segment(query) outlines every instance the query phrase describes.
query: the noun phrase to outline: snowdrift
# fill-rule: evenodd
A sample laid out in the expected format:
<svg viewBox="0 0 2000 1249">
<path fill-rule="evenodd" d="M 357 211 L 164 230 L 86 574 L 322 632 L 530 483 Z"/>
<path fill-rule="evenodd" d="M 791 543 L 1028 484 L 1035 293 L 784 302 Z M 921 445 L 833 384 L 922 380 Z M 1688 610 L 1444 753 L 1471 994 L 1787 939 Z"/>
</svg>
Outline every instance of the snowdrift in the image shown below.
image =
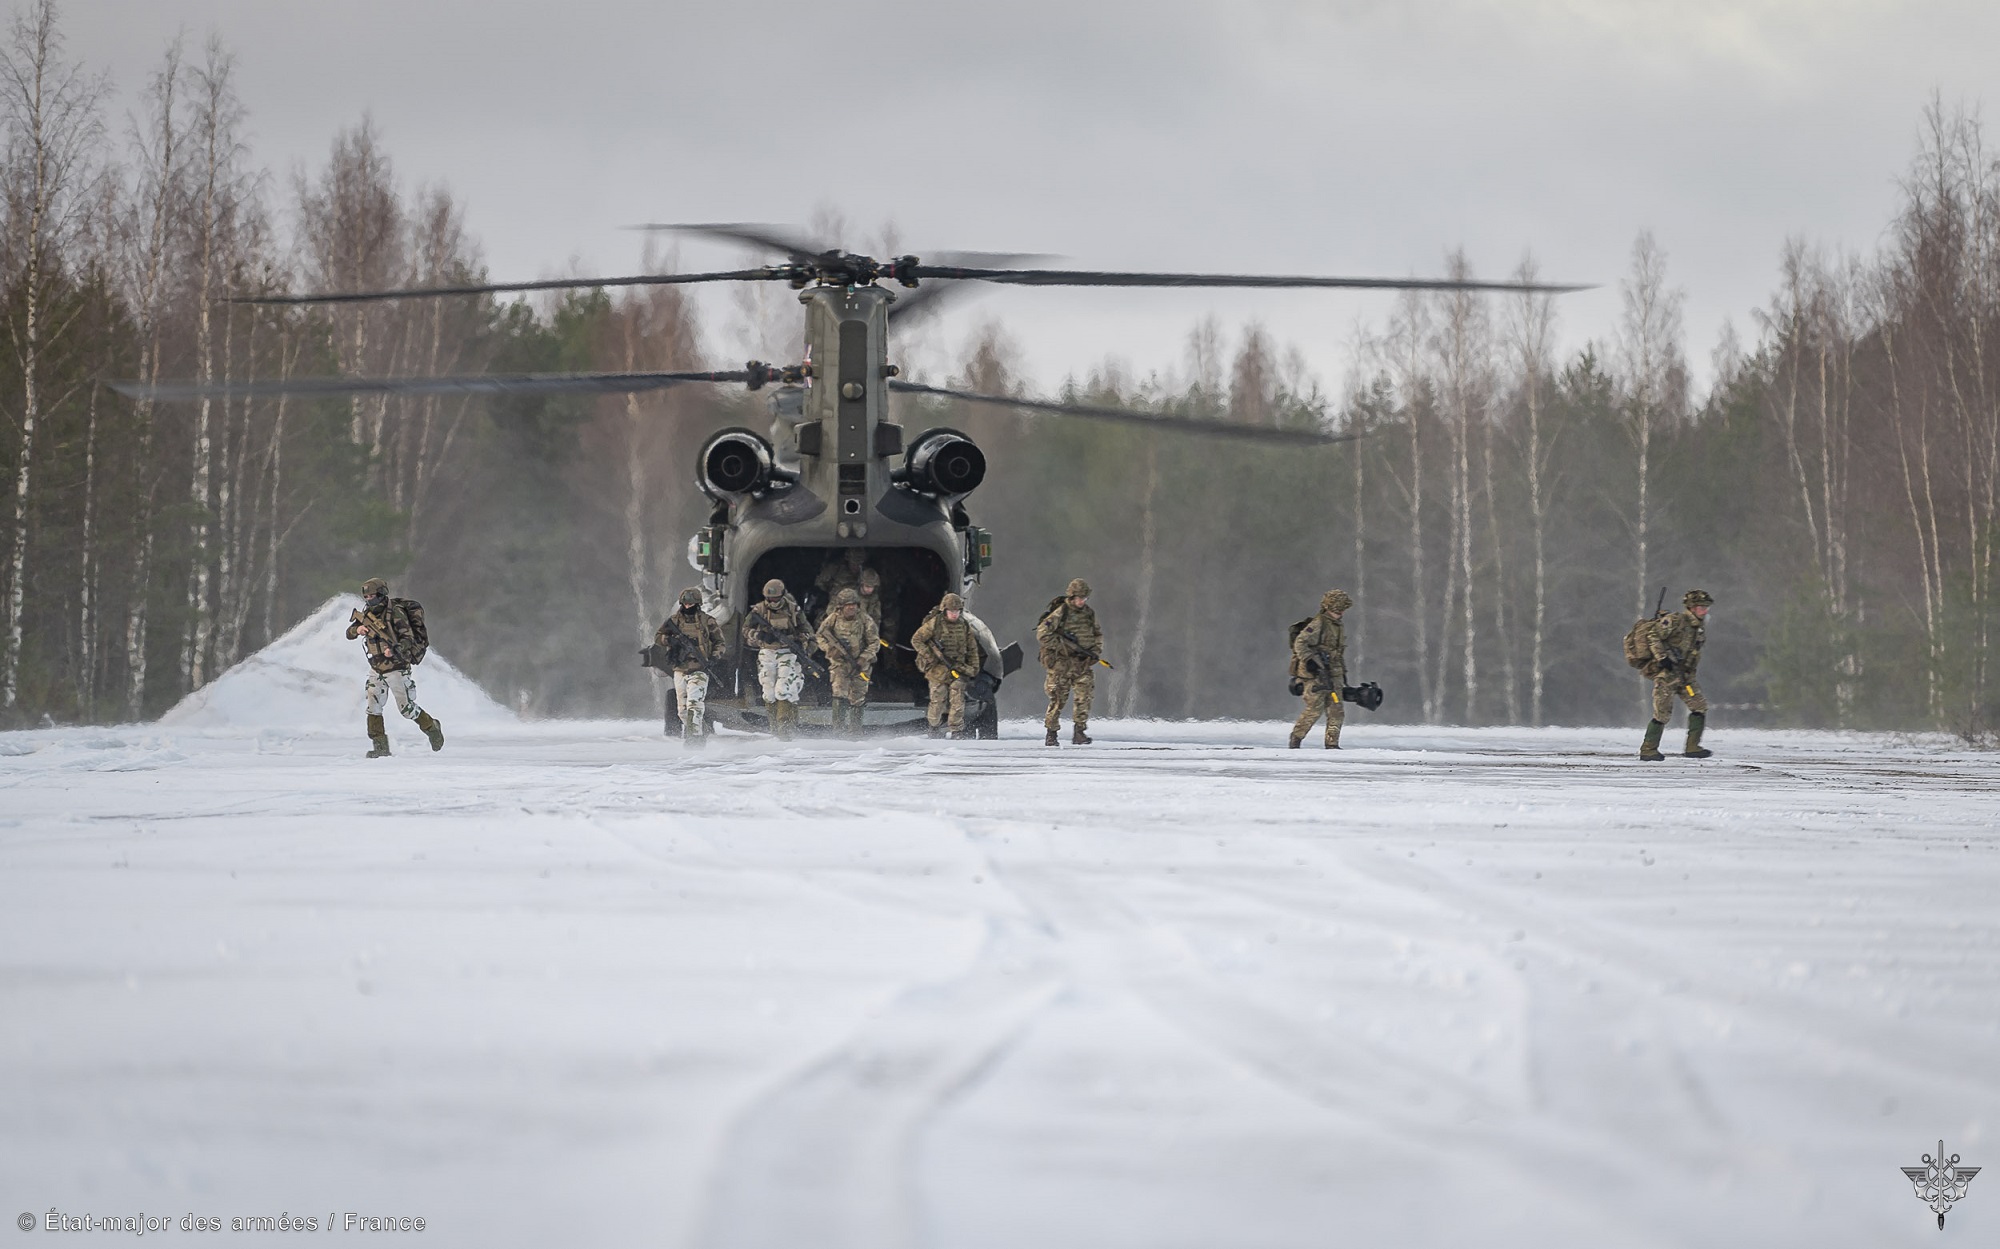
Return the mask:
<svg viewBox="0 0 2000 1249">
<path fill-rule="evenodd" d="M 361 643 L 344 637 L 350 612 L 362 606 L 358 595 L 338 595 L 275 641 L 183 699 L 163 716 L 160 723 L 192 728 L 279 727 L 305 731 L 358 729 L 365 709 L 363 687 L 368 671 Z M 451 728 L 517 722 L 516 717 L 455 668 L 434 648 L 414 673 L 418 702 Z"/>
</svg>

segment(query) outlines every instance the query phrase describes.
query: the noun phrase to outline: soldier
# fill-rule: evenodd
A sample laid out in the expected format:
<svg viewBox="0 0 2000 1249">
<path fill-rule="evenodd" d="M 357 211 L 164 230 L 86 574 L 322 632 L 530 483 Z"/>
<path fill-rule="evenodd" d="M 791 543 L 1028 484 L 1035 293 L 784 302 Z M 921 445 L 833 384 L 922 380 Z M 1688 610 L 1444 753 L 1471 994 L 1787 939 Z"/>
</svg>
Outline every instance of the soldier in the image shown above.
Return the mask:
<svg viewBox="0 0 2000 1249">
<path fill-rule="evenodd" d="M 1326 716 L 1325 749 L 1338 749 L 1345 707 L 1340 694 L 1345 684 L 1343 615 L 1352 605 L 1351 596 L 1336 587 L 1322 596 L 1318 613 L 1292 639 L 1292 675 L 1296 688 L 1303 686 L 1304 707 L 1291 732 L 1288 747 L 1297 750 L 1322 714 Z"/>
<path fill-rule="evenodd" d="M 719 624 L 702 609 L 702 591 L 689 587 L 680 593 L 677 611 L 668 617 L 656 634 L 655 645 L 665 652 L 666 663 L 673 675 L 676 705 L 683 725 L 683 744 L 698 748 L 705 745 L 705 698 L 710 678 L 706 666 L 721 654 L 725 642 Z"/>
<path fill-rule="evenodd" d="M 366 683 L 367 732 L 372 744 L 367 759 L 391 755 L 383 714 L 384 708 L 392 695 L 402 716 L 414 721 L 426 735 L 434 752 L 442 749 L 445 740 L 440 723 L 416 703 L 412 664 L 420 655 L 421 641 L 402 602 L 390 598 L 386 581 L 373 577 L 363 583 L 364 608 L 353 612 L 345 637 L 362 639 L 372 673 Z"/>
<path fill-rule="evenodd" d="M 797 703 L 805 681 L 801 656 L 810 641 L 804 614 L 781 580 L 773 578 L 764 585 L 762 601 L 751 608 L 745 623 L 746 639 L 759 650 L 758 671 L 763 697 L 770 709 L 770 722 L 775 737 L 789 741 L 797 722 Z"/>
<path fill-rule="evenodd" d="M 1065 703 L 1074 697 L 1072 744 L 1091 744 L 1086 731 L 1093 701 L 1095 667 L 1102 662 L 1103 636 L 1092 608 L 1086 604 L 1092 590 L 1080 577 L 1069 582 L 1064 595 L 1051 601 L 1035 629 L 1040 648 L 1040 660 L 1046 669 L 1045 686 L 1049 701 L 1045 717 L 1045 746 L 1058 746 L 1059 717 Z"/>
<path fill-rule="evenodd" d="M 1700 653 L 1705 637 L 1705 621 L 1714 600 L 1710 593 L 1696 587 L 1683 595 L 1683 611 L 1663 617 L 1650 630 L 1650 649 L 1654 660 L 1640 671 L 1653 679 L 1652 712 L 1639 755 L 1642 760 L 1657 761 L 1665 758 L 1658 748 L 1678 696 L 1688 708 L 1687 731 L 1683 754 L 1691 758 L 1709 758 L 1713 752 L 1701 746 L 1707 706 L 1696 677 Z"/>
<path fill-rule="evenodd" d="M 880 592 L 881 576 L 874 568 L 864 568 L 861 573 L 856 587 L 862 613 L 873 621 L 882 637 L 889 638 L 890 631 L 884 617 L 884 602 Z"/>
<path fill-rule="evenodd" d="M 932 737 L 961 735 L 964 731 L 965 696 L 968 685 L 984 666 L 985 656 L 976 634 L 964 617 L 964 601 L 958 593 L 947 593 L 915 632 L 911 640 L 919 668 L 929 683 L 928 723 Z"/>
<path fill-rule="evenodd" d="M 873 570 L 864 568 L 864 552 L 862 548 L 847 548 L 843 559 L 825 564 L 816 575 L 815 587 L 822 594 L 827 605 L 821 621 L 834 614 L 833 603 L 843 589 L 858 588 L 863 575 Z"/>
<path fill-rule="evenodd" d="M 860 736 L 867 686 L 878 652 L 880 635 L 875 622 L 863 612 L 859 591 L 852 587 L 841 590 L 834 598 L 832 608 L 817 630 L 816 644 L 827 658 L 832 695 L 833 728 L 838 735 Z"/>
</svg>

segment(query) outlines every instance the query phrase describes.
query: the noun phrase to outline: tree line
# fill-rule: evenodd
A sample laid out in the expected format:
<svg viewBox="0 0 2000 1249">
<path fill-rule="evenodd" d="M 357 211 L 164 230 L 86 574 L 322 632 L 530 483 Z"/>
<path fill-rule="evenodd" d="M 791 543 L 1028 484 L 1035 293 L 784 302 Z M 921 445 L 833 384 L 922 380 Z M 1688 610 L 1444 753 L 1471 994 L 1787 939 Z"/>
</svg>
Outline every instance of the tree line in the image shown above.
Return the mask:
<svg viewBox="0 0 2000 1249">
<path fill-rule="evenodd" d="M 1869 257 L 1789 243 L 1747 345 L 1726 331 L 1697 396 L 1667 256 L 1648 234 L 1635 241 L 1618 325 L 1565 354 L 1559 303 L 1544 295 L 1408 294 L 1354 336 L 1351 373 L 1330 390 L 1258 325 L 1196 324 L 1173 366 L 1141 377 L 1114 361 L 1065 384 L 1066 398 L 1256 423 L 1330 427 L 1353 440 L 1307 453 L 898 397 L 906 428 L 949 423 L 978 437 L 994 470 L 969 507 L 999 541 L 974 607 L 1010 637 L 1074 574 L 1092 580 L 1114 652 L 1099 706 L 1118 714 L 1175 717 L 1284 715 L 1285 629 L 1335 583 L 1351 591 L 1350 671 L 1389 690 L 1384 719 L 1483 724 L 1631 723 L 1643 720 L 1640 683 L 1624 666 L 1617 639 L 1667 583 L 1669 604 L 1697 583 L 1719 598 L 1703 675 L 1721 723 L 1948 730 L 1990 740 L 1997 712 L 1990 674 L 2000 473 L 2000 342 L 2000 178 L 1973 117 L 1932 105 L 1886 241 Z M 9 725 L 149 719 L 369 574 L 423 599 L 441 650 L 507 704 L 534 715 L 647 714 L 656 696 L 632 656 L 691 573 L 684 542 L 706 513 L 689 461 L 705 432 L 764 420 L 752 397 L 687 389 L 624 397 L 127 400 L 106 380 L 709 368 L 714 328 L 672 287 L 580 292 L 540 305 L 481 297 L 307 307 L 244 301 L 295 290 L 358 290 L 479 282 L 486 268 L 447 187 L 405 187 L 369 121 L 336 136 L 321 167 L 280 179 L 253 162 L 228 49 L 169 46 L 120 125 L 106 116 L 109 84 L 66 50 L 53 0 L 17 12 L 0 63 L 5 120 L 0 456 L 6 465 L 0 720 Z M 1005 326 L 988 322 L 942 372 L 969 390 L 1026 393 Z M 1003 690 L 1011 713 L 1037 702 L 1032 680 Z"/>
</svg>

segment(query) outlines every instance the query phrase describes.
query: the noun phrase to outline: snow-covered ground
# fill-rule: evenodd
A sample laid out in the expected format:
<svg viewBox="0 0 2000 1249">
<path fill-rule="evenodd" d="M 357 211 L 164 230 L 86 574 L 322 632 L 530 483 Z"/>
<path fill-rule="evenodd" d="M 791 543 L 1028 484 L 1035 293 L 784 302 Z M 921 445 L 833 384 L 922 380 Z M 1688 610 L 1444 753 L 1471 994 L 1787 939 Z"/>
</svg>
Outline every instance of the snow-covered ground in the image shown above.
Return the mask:
<svg viewBox="0 0 2000 1249">
<path fill-rule="evenodd" d="M 1283 725 L 1098 723 L 1095 747 L 1044 750 L 1037 725 L 1010 723 L 1001 742 L 775 743 L 737 736 L 688 754 L 648 723 L 453 723 L 442 755 L 395 719 L 396 758 L 369 762 L 355 706 L 323 724 L 223 722 L 0 734 L 0 1202 L 0 1213 L 423 1216 L 423 1242 L 455 1245 L 977 1247 L 1944 1245 L 1898 1170 L 1943 1141 L 1969 1164 L 2000 1165 L 2000 758 L 1876 736 L 1712 732 L 1715 760 L 1639 764 L 1634 731 L 1413 730 L 1354 716 L 1347 751 L 1283 750 Z M 1975 1181 L 1944 1235 L 1962 1245 L 2000 1239 L 2000 1170 Z M 359 659 L 344 650 L 343 708 L 359 684 Z M 298 1237 L 244 1233 L 219 1244 L 292 1243 Z"/>
</svg>

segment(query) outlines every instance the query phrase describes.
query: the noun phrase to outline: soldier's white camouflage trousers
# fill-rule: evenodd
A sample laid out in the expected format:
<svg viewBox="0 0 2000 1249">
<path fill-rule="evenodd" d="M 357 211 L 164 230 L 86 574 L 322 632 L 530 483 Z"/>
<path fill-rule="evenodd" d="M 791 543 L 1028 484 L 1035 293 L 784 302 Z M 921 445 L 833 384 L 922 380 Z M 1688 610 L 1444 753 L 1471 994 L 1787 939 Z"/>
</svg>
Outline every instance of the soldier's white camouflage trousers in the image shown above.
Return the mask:
<svg viewBox="0 0 2000 1249">
<path fill-rule="evenodd" d="M 758 671 L 762 694 L 766 704 L 778 702 L 796 703 L 799 699 L 804 683 L 803 667 L 797 655 L 791 651 L 766 649 L 759 652 Z"/>
<path fill-rule="evenodd" d="M 399 711 L 405 718 L 416 721 L 425 713 L 415 700 L 415 679 L 407 668 L 386 673 L 372 673 L 366 684 L 366 710 L 368 715 L 377 716 L 383 714 L 392 696 Z"/>
<path fill-rule="evenodd" d="M 698 671 L 689 673 L 675 672 L 674 677 L 674 686 L 679 714 L 687 735 L 699 737 L 704 733 L 705 698 L 709 683 L 709 675 L 705 672 Z"/>
</svg>

